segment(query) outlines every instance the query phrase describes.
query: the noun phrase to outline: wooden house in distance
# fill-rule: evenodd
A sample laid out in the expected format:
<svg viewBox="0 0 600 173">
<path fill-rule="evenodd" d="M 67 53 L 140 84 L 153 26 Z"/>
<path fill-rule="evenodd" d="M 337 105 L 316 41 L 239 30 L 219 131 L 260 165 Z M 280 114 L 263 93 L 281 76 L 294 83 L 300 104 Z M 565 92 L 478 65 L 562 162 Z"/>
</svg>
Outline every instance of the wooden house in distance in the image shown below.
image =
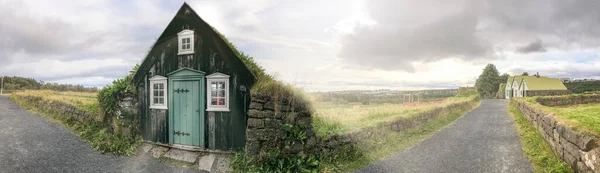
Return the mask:
<svg viewBox="0 0 600 173">
<path fill-rule="evenodd" d="M 241 150 L 245 145 L 245 135 L 248 106 L 250 102 L 249 90 L 255 82 L 256 78 L 223 38 L 187 4 L 185 2 L 151 48 L 134 76 L 133 81 L 137 87 L 140 122 L 140 132 L 145 141 L 164 144 L 178 148 L 220 150 Z"/>
</svg>

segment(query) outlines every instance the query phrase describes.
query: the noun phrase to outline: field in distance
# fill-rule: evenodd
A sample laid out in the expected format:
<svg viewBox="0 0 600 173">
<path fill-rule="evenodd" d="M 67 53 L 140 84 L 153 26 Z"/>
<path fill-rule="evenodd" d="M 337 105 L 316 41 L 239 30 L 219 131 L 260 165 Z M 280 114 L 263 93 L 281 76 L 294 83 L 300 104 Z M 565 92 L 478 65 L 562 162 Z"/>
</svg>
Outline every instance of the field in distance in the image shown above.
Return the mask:
<svg viewBox="0 0 600 173">
<path fill-rule="evenodd" d="M 380 94 L 346 93 L 342 94 L 338 93 L 313 93 L 310 95 L 317 113 L 313 117 L 313 126 L 315 126 L 315 132 L 320 136 L 325 136 L 329 134 L 338 134 L 349 133 L 360 130 L 364 128 L 376 126 L 381 123 L 393 122 L 399 119 L 406 118 L 416 115 L 421 112 L 433 109 L 439 107 L 443 107 L 453 103 L 466 102 L 476 97 L 476 93 L 472 94 L 457 96 L 456 90 L 442 90 L 445 92 L 436 92 L 433 94 L 426 95 L 422 93 L 419 95 L 415 93 L 411 95 L 403 93 L 389 94 Z M 372 100 L 378 100 L 374 104 Z M 387 100 L 382 102 L 379 100 Z"/>
</svg>

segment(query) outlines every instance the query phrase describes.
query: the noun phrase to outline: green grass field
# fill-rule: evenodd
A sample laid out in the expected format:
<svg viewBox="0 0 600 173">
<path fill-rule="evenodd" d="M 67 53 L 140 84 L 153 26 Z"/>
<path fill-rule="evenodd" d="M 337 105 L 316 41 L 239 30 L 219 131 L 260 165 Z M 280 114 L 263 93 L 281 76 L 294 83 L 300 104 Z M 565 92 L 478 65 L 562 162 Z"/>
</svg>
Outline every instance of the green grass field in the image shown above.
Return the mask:
<svg viewBox="0 0 600 173">
<path fill-rule="evenodd" d="M 536 173 L 542 173 L 555 172 L 566 173 L 573 172 L 569 165 L 564 162 L 557 156 L 553 153 L 549 145 L 538 132 L 535 128 L 521 113 L 514 102 L 509 103 L 509 114 L 514 120 L 519 134 L 521 139 L 522 148 L 524 152 L 524 155 L 528 157 Z"/>
<path fill-rule="evenodd" d="M 322 102 L 314 102 L 316 113 L 313 119 L 313 125 L 317 134 L 321 136 L 329 134 L 339 134 L 355 132 L 365 128 L 376 126 L 383 123 L 390 123 L 402 118 L 408 118 L 418 114 L 418 113 L 439 107 L 443 107 L 455 103 L 471 101 L 474 97 L 451 97 L 439 101 L 427 102 L 418 102 L 398 104 L 381 104 L 363 105 L 359 103 L 344 103 Z"/>
<path fill-rule="evenodd" d="M 578 131 L 585 132 L 589 133 L 597 137 L 600 137 L 600 104 L 597 103 L 593 104 L 587 104 L 577 105 L 558 107 L 552 107 L 544 106 L 536 102 L 534 97 L 530 98 L 517 98 L 519 99 L 523 99 L 527 102 L 534 107 L 539 108 L 549 113 L 553 113 L 558 121 L 569 126 Z"/>
</svg>

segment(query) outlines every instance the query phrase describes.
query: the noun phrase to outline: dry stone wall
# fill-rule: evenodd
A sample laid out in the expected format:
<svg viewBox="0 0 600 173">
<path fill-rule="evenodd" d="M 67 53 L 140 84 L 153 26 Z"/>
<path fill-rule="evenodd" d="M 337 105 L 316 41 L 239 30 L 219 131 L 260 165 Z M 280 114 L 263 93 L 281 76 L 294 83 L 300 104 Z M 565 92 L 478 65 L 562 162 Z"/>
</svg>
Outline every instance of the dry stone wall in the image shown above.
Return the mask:
<svg viewBox="0 0 600 173">
<path fill-rule="evenodd" d="M 95 114 L 91 113 L 86 110 L 81 109 L 69 104 L 53 101 L 45 100 L 41 97 L 35 96 L 28 96 L 14 95 L 14 97 L 20 97 L 17 99 L 22 99 L 27 102 L 28 102 L 37 108 L 49 113 L 64 117 L 69 117 L 79 122 L 94 121 L 99 121 Z M 139 123 L 137 121 L 137 101 L 132 97 L 126 97 L 118 103 L 120 107 L 116 116 L 111 118 L 112 120 L 109 124 L 111 128 L 114 132 L 121 133 L 125 135 L 133 136 L 138 132 L 137 129 Z"/>
<path fill-rule="evenodd" d="M 284 98 L 280 98 L 276 100 L 269 96 L 264 96 L 252 94 L 248 112 L 245 152 L 249 155 L 255 155 L 261 152 L 267 152 L 275 150 L 281 150 L 288 154 L 296 154 L 311 150 L 315 147 L 317 141 L 311 123 L 311 117 L 312 113 L 310 109 L 306 107 L 307 105 L 294 102 Z M 297 136 L 303 136 L 301 139 Z"/>
<path fill-rule="evenodd" d="M 14 96 L 18 98 L 30 103 L 37 108 L 60 116 L 64 116 L 73 118 L 75 120 L 82 122 L 94 119 L 94 115 L 85 110 L 83 110 L 71 105 L 59 102 L 45 100 L 40 97 L 34 96 L 22 96 L 18 95 Z"/>
<path fill-rule="evenodd" d="M 543 137 L 550 145 L 553 151 L 576 171 L 585 173 L 589 172 L 600 173 L 600 147 L 597 146 L 597 139 L 590 135 L 575 131 L 569 127 L 556 121 L 554 115 L 543 112 L 542 109 L 534 108 L 522 101 L 516 101 L 517 105 L 522 113 L 536 128 Z"/>
<path fill-rule="evenodd" d="M 553 96 L 564 95 L 571 94 L 571 91 L 569 90 L 529 90 L 531 91 L 526 91 L 526 96 L 530 97 L 537 96 Z"/>
<path fill-rule="evenodd" d="M 541 97 L 536 99 L 536 101 L 542 105 L 551 107 L 560 106 L 574 105 L 579 104 L 600 103 L 600 95 L 575 95 L 571 96 L 553 97 Z"/>
</svg>

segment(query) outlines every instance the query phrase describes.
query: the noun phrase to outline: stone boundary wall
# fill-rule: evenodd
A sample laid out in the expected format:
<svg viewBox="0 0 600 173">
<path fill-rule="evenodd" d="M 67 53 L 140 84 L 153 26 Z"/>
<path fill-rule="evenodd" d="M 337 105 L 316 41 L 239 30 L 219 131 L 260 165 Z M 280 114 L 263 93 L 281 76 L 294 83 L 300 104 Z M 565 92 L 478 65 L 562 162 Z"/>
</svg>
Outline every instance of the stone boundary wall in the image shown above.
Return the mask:
<svg viewBox="0 0 600 173">
<path fill-rule="evenodd" d="M 75 120 L 82 122 L 92 120 L 94 119 L 94 115 L 90 114 L 88 111 L 80 109 L 74 106 L 68 104 L 57 102 L 44 100 L 43 98 L 35 96 L 26 96 L 14 95 L 18 99 L 22 99 L 27 102 L 31 104 L 35 107 L 42 110 L 62 116 L 72 117 Z"/>
<path fill-rule="evenodd" d="M 30 96 L 12 95 L 19 98 L 16 99 L 21 99 L 31 104 L 35 107 L 44 111 L 64 117 L 70 117 L 79 122 L 94 121 L 98 121 L 96 115 L 91 113 L 86 110 L 81 109 L 69 104 L 53 101 L 44 100 L 42 97 L 34 96 Z M 113 132 L 122 133 L 122 134 L 131 136 L 136 134 L 138 125 L 137 118 L 137 101 L 131 96 L 126 97 L 118 103 L 120 107 L 116 114 L 112 119 L 112 121 L 108 124 Z"/>
<path fill-rule="evenodd" d="M 527 97 L 540 96 L 553 96 L 564 95 L 571 94 L 571 91 L 569 90 L 529 90 L 531 91 L 526 91 L 526 93 L 525 93 Z"/>
<path fill-rule="evenodd" d="M 600 103 L 600 95 L 575 95 L 571 96 L 553 97 L 541 97 L 536 99 L 536 101 L 542 105 L 551 107 L 560 106 L 574 105 L 579 104 Z"/>
<path fill-rule="evenodd" d="M 534 108 L 522 101 L 516 101 L 516 103 L 521 112 L 535 127 L 543 137 L 550 145 L 553 151 L 563 160 L 573 168 L 577 172 L 581 172 L 585 173 L 589 172 L 600 173 L 600 147 L 597 145 L 596 140 L 593 136 L 575 131 L 563 124 L 557 122 L 552 114 L 545 113 L 540 109 Z"/>
<path fill-rule="evenodd" d="M 252 94 L 249 106 L 246 133 L 246 139 L 245 152 L 249 155 L 254 155 L 258 154 L 262 151 L 267 152 L 279 149 L 288 154 L 297 154 L 304 151 L 308 152 L 315 148 L 317 140 L 311 124 L 311 117 L 312 113 L 310 109 L 306 107 L 307 105 L 300 103 L 295 104 L 291 101 L 283 98 L 279 100 L 274 100 L 269 96 L 263 96 Z M 290 133 L 300 133 L 304 133 L 306 137 L 303 141 L 294 139 Z M 297 131 L 291 132 L 293 129 L 295 126 Z M 291 129 L 285 130 L 286 126 Z"/>
</svg>

